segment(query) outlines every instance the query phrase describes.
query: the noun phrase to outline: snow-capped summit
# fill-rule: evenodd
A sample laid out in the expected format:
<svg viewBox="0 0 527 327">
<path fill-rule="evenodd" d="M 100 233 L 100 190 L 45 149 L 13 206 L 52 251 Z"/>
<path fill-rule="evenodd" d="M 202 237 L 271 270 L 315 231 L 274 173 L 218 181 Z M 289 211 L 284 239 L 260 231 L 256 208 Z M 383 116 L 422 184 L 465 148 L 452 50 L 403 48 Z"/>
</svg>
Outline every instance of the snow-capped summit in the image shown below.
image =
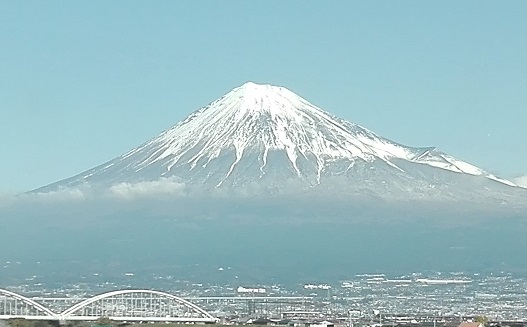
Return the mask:
<svg viewBox="0 0 527 327">
<path fill-rule="evenodd" d="M 47 187 L 70 186 L 87 183 L 94 186 L 110 186 L 121 182 L 133 183 L 174 176 L 184 184 L 208 189 L 221 188 L 251 189 L 257 186 L 261 189 L 281 190 L 284 185 L 294 185 L 298 189 L 311 189 L 320 185 L 358 192 L 367 188 L 369 192 L 386 194 L 401 190 L 422 196 L 423 190 L 429 193 L 446 185 L 462 184 L 465 176 L 475 176 L 503 186 L 516 186 L 511 182 L 497 177 L 479 168 L 429 147 L 425 148 L 408 147 L 386 139 L 363 127 L 336 117 L 310 103 L 286 88 L 249 82 L 234 89 L 217 100 L 200 109 L 158 136 L 111 161 L 81 174 Z"/>
</svg>

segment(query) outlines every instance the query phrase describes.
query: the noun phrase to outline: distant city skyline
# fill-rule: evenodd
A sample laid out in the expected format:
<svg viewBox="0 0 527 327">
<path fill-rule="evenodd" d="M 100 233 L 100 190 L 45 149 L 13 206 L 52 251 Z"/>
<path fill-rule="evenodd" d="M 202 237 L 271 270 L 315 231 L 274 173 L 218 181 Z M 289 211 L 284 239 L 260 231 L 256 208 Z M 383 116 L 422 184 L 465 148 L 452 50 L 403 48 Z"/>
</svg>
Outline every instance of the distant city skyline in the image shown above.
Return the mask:
<svg viewBox="0 0 527 327">
<path fill-rule="evenodd" d="M 138 308 L 145 304 L 142 299 L 151 302 L 175 295 L 192 303 L 214 315 L 220 314 L 226 319 L 233 317 L 234 322 L 240 322 L 240 316 L 250 316 L 253 309 L 260 307 L 259 318 L 275 317 L 295 313 L 306 314 L 306 319 L 310 319 L 312 311 L 305 311 L 305 300 L 309 299 L 311 308 L 330 320 L 352 315 L 356 324 L 361 321 L 368 325 L 374 315 L 379 315 L 379 308 L 383 308 L 382 320 L 391 322 L 396 314 L 398 320 L 417 319 L 415 324 L 437 320 L 437 327 L 448 325 L 445 321 L 459 321 L 460 317 L 469 317 L 484 314 L 491 319 L 500 321 L 525 319 L 527 309 L 523 304 L 527 299 L 527 294 L 510 290 L 523 289 L 527 284 L 524 274 L 499 272 L 481 273 L 437 271 L 429 272 L 414 272 L 403 275 L 388 276 L 381 272 L 347 275 L 345 280 L 339 281 L 328 279 L 283 283 L 256 283 L 257 287 L 241 286 L 254 284 L 238 278 L 236 269 L 210 269 L 205 279 L 179 280 L 175 275 L 149 276 L 142 273 L 121 273 L 110 277 L 103 274 L 82 272 L 80 280 L 56 285 L 44 276 L 29 275 L 27 279 L 37 282 L 22 285 L 5 283 L 1 287 L 22 296 L 31 294 L 33 300 L 40 302 L 53 313 L 64 312 L 72 306 L 71 300 L 76 299 L 75 306 L 82 306 L 81 300 L 87 308 L 82 311 L 70 312 L 74 317 L 89 311 L 91 300 L 104 307 L 101 297 L 114 307 L 127 308 L 118 314 L 127 314 L 141 312 Z M 13 307 L 14 299 L 7 296 L 0 299 Z M 146 296 L 133 298 L 146 285 L 152 288 L 140 292 Z M 143 322 L 148 321 L 151 316 L 145 315 Z M 168 312 L 162 317 L 171 317 Z M 247 306 L 249 299 L 253 305 Z M 145 310 L 147 314 L 153 311 Z M 173 307 L 179 306 L 174 302 Z"/>
<path fill-rule="evenodd" d="M 136 1 L 92 2 L 21 1 L 0 3 L 0 41 L 5 51 L 0 52 L 0 130 L 2 161 L 0 172 L 0 194 L 24 192 L 71 176 L 112 159 L 141 144 L 232 89 L 248 81 L 284 86 L 330 113 L 363 126 L 391 140 L 410 146 L 432 146 L 497 175 L 512 178 L 527 175 L 527 154 L 525 150 L 527 111 L 527 22 L 524 18 L 527 3 L 519 1 L 414 2 L 410 3 L 337 1 L 305 3 L 298 1 L 281 2 L 207 1 L 184 3 L 165 1 L 150 3 Z"/>
</svg>

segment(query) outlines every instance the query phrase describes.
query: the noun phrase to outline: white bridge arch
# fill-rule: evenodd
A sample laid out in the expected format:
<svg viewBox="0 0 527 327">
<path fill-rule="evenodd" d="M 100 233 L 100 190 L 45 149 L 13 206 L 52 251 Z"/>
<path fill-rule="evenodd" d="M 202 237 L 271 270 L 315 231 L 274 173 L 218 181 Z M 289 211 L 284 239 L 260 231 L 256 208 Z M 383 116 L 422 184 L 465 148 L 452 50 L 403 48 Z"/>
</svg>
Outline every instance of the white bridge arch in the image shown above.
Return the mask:
<svg viewBox="0 0 527 327">
<path fill-rule="evenodd" d="M 54 317 L 56 314 L 49 309 L 31 299 L 13 292 L 4 289 L 0 289 L 0 318 L 11 317 L 19 317 L 23 318 L 35 316 L 39 316 Z"/>
<path fill-rule="evenodd" d="M 101 317 L 107 317 L 113 320 L 122 321 L 162 321 L 216 323 L 216 318 L 200 307 L 184 299 L 164 292 L 149 290 L 121 290 L 104 293 L 82 301 L 59 313 L 55 312 L 33 300 L 10 291 L 0 289 L 0 319 L 16 318 L 62 320 L 95 320 Z"/>
<path fill-rule="evenodd" d="M 215 322 L 217 319 L 201 308 L 194 304 L 179 297 L 164 292 L 148 290 L 119 290 L 101 294 L 85 300 L 74 305 L 60 314 L 62 319 L 69 320 L 81 319 L 86 320 L 93 317 L 99 317 L 104 316 L 116 320 L 139 321 L 143 320 L 156 321 L 173 321 L 190 322 L 194 321 L 211 322 Z"/>
</svg>

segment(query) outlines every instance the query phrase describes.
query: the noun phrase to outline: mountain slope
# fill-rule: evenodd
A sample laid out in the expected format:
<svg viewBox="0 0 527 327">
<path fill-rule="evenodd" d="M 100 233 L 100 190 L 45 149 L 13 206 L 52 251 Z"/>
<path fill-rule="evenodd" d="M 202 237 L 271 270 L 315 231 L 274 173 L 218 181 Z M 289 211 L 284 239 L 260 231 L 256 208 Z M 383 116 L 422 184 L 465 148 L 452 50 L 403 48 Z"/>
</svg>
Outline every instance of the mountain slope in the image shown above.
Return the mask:
<svg viewBox="0 0 527 327">
<path fill-rule="evenodd" d="M 74 187 L 85 184 L 95 187 L 107 188 L 120 183 L 135 183 L 172 177 L 189 187 L 212 189 L 235 189 L 250 193 L 256 188 L 261 192 L 281 192 L 293 190 L 329 187 L 338 192 L 360 193 L 366 190 L 382 198 L 400 192 L 399 196 L 421 197 L 431 189 L 443 188 L 447 185 L 456 185 L 467 188 L 466 192 L 470 193 L 470 180 L 481 189 L 494 188 L 497 193 L 517 187 L 511 182 L 497 177 L 475 166 L 457 159 L 433 148 L 418 148 L 405 146 L 382 137 L 360 126 L 333 116 L 311 104 L 286 88 L 249 82 L 233 90 L 149 141 L 113 160 L 73 177 L 37 190 L 46 191 L 64 187 Z M 435 197 L 449 196 L 443 192 L 433 191 Z"/>
</svg>

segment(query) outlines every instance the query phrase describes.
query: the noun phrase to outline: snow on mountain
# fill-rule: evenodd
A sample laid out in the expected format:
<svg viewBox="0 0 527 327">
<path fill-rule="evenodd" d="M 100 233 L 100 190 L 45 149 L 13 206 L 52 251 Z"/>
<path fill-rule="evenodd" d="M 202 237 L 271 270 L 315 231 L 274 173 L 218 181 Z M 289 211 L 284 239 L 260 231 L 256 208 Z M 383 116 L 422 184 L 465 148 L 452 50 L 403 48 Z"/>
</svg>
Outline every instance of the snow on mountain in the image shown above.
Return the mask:
<svg viewBox="0 0 527 327">
<path fill-rule="evenodd" d="M 519 186 L 522 187 L 527 188 L 527 175 L 519 177 L 513 179 L 514 183 Z"/>
<path fill-rule="evenodd" d="M 313 188 L 325 183 L 333 185 L 338 179 L 345 185 L 352 181 L 351 188 L 367 184 L 370 190 L 386 188 L 384 184 L 391 185 L 389 192 L 399 189 L 407 191 L 419 192 L 424 187 L 431 187 L 457 180 L 459 176 L 475 176 L 506 186 L 516 187 L 514 183 L 497 177 L 477 167 L 429 147 L 425 148 L 408 147 L 386 139 L 363 127 L 336 117 L 320 109 L 284 87 L 257 84 L 248 82 L 192 114 L 185 119 L 156 137 L 109 162 L 79 175 L 51 185 L 42 189 L 47 190 L 59 187 L 85 184 L 110 187 L 120 183 L 135 183 L 176 177 L 186 185 L 203 186 L 210 190 L 223 188 L 250 189 L 256 185 L 267 188 L 278 189 L 283 185 L 292 183 L 300 188 Z"/>
</svg>

